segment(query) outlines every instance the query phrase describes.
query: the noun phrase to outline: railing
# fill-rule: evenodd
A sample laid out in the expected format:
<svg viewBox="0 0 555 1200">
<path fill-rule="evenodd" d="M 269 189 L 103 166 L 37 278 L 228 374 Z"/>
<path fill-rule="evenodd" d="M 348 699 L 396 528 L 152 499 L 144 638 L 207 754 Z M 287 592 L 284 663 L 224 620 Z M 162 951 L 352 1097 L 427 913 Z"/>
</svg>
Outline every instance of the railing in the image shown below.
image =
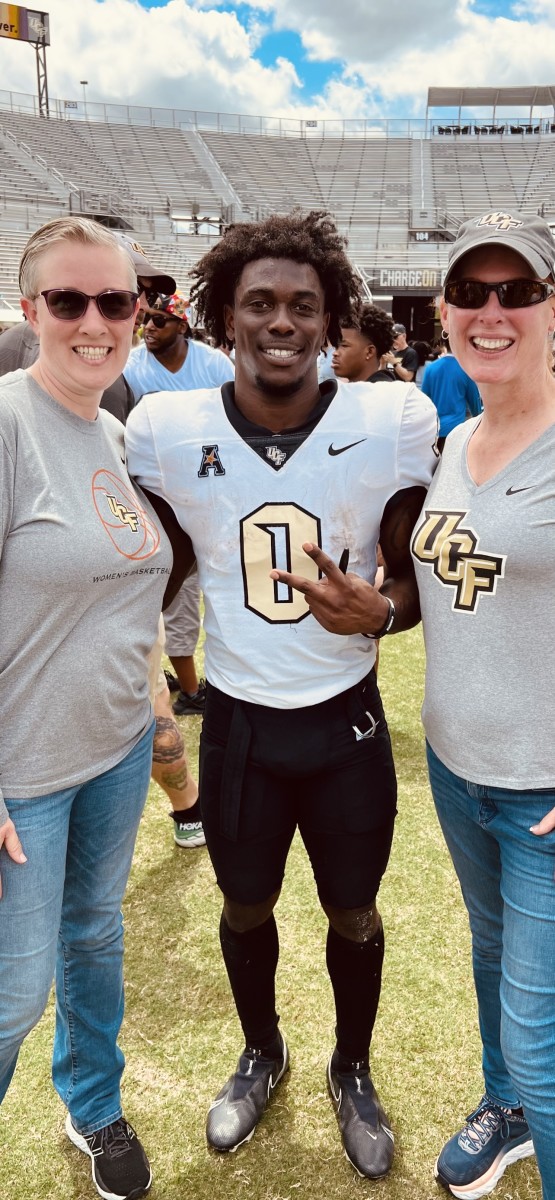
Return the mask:
<svg viewBox="0 0 555 1200">
<path fill-rule="evenodd" d="M 2 136 L 14 146 L 22 151 L 31 160 L 37 163 L 42 170 L 52 175 L 53 177 L 62 187 L 70 192 L 78 193 L 78 188 L 70 181 L 65 179 L 59 171 L 55 167 L 50 167 L 46 160 L 39 154 L 32 151 L 28 144 L 16 137 L 10 129 L 5 129 L 0 124 L 0 137 Z"/>
<path fill-rule="evenodd" d="M 211 112 L 205 111 L 58 99 L 49 98 L 50 118 L 75 122 L 84 121 L 197 130 L 201 132 L 217 132 L 300 138 L 365 138 L 406 137 L 415 139 L 438 135 L 440 130 L 470 135 L 491 133 L 494 128 L 490 118 L 465 118 L 465 124 L 448 116 L 442 118 L 442 125 L 437 124 L 437 118 L 409 118 L 307 119 Z M 0 110 L 40 117 L 38 97 L 34 94 L 0 91 Z M 554 118 L 543 115 L 536 118 L 533 126 L 530 120 L 519 116 L 504 118 L 504 130 L 555 134 Z"/>
</svg>

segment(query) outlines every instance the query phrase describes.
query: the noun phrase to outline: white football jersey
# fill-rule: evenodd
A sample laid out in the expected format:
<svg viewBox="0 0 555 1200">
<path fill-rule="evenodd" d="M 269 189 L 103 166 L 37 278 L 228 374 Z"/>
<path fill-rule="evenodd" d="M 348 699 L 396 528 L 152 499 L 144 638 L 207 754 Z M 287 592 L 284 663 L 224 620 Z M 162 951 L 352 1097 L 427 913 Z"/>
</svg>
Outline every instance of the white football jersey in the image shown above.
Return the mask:
<svg viewBox="0 0 555 1200">
<path fill-rule="evenodd" d="M 205 599 L 205 672 L 210 682 L 229 695 L 275 708 L 304 707 L 326 700 L 360 681 L 374 664 L 375 642 L 360 635 L 340 636 L 325 631 L 309 612 L 303 595 L 269 578 L 272 567 L 317 579 L 317 567 L 301 548 L 304 542 L 318 543 L 337 563 L 346 548 L 349 552 L 349 569 L 370 581 L 375 579 L 377 545 L 384 508 L 396 491 L 416 485 L 429 485 L 437 459 L 433 449 L 438 425 L 435 407 L 412 384 L 342 384 L 315 428 L 281 466 L 276 461 L 276 445 L 268 445 L 268 462 L 247 444 L 228 420 L 219 388 L 188 393 L 186 407 L 178 393 L 149 394 L 131 413 L 126 430 L 128 468 L 139 484 L 165 499 L 192 540 L 197 557 L 200 583 Z"/>
</svg>

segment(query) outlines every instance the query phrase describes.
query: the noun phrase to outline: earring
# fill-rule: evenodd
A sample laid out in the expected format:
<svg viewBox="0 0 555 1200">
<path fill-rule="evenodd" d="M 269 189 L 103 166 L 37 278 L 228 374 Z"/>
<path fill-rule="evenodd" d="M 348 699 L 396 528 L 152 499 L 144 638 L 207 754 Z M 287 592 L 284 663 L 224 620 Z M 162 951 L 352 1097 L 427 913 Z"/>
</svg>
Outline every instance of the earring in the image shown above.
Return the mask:
<svg viewBox="0 0 555 1200">
<path fill-rule="evenodd" d="M 441 339 L 448 342 L 449 336 L 448 330 L 442 329 L 441 335 Z"/>
</svg>

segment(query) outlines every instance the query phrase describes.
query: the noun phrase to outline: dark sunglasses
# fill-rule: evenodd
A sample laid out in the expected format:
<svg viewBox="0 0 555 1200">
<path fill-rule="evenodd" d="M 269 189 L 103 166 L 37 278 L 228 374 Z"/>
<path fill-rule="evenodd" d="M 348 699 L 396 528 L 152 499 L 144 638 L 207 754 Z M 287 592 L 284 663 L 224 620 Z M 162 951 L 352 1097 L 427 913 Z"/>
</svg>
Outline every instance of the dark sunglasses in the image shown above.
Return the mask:
<svg viewBox="0 0 555 1200">
<path fill-rule="evenodd" d="M 496 283 L 489 283 L 473 280 L 462 279 L 447 283 L 444 293 L 446 302 L 458 308 L 469 309 L 479 309 L 485 305 L 492 291 L 496 293 L 501 307 L 511 309 L 525 308 L 542 302 L 555 293 L 555 286 L 538 280 L 530 279 L 519 279 Z"/>
<path fill-rule="evenodd" d="M 48 310 L 52 316 L 59 320 L 72 321 L 83 317 L 87 310 L 90 301 L 94 301 L 100 313 L 108 321 L 121 321 L 129 319 L 134 313 L 138 293 L 121 290 L 106 290 L 94 296 L 88 295 L 76 289 L 66 288 L 53 288 L 42 291 L 40 295 L 44 297 Z"/>
<path fill-rule="evenodd" d="M 139 280 L 137 287 L 140 295 L 144 294 L 149 306 L 154 306 L 159 297 L 159 292 L 145 284 L 142 284 Z"/>
<path fill-rule="evenodd" d="M 145 327 L 150 321 L 157 329 L 163 329 L 169 321 L 174 321 L 180 319 L 170 315 L 168 316 L 161 314 L 155 314 L 149 313 L 145 314 L 144 323 Z"/>
</svg>

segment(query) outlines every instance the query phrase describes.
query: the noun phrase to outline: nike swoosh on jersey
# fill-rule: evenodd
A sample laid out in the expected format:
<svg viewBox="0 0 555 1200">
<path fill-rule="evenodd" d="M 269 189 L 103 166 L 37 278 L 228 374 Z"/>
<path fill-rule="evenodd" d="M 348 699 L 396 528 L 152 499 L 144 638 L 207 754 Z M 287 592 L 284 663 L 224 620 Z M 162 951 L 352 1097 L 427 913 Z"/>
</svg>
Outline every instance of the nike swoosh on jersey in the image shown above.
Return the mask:
<svg viewBox="0 0 555 1200">
<path fill-rule="evenodd" d="M 367 440 L 367 438 L 363 438 L 355 442 L 339 448 L 334 448 L 332 443 L 328 449 L 328 454 L 332 456 L 336 456 L 357 445 Z"/>
<path fill-rule="evenodd" d="M 513 495 L 526 490 L 530 490 L 533 485 L 529 485 L 525 487 L 517 488 L 509 487 L 506 492 L 507 496 Z"/>
</svg>

